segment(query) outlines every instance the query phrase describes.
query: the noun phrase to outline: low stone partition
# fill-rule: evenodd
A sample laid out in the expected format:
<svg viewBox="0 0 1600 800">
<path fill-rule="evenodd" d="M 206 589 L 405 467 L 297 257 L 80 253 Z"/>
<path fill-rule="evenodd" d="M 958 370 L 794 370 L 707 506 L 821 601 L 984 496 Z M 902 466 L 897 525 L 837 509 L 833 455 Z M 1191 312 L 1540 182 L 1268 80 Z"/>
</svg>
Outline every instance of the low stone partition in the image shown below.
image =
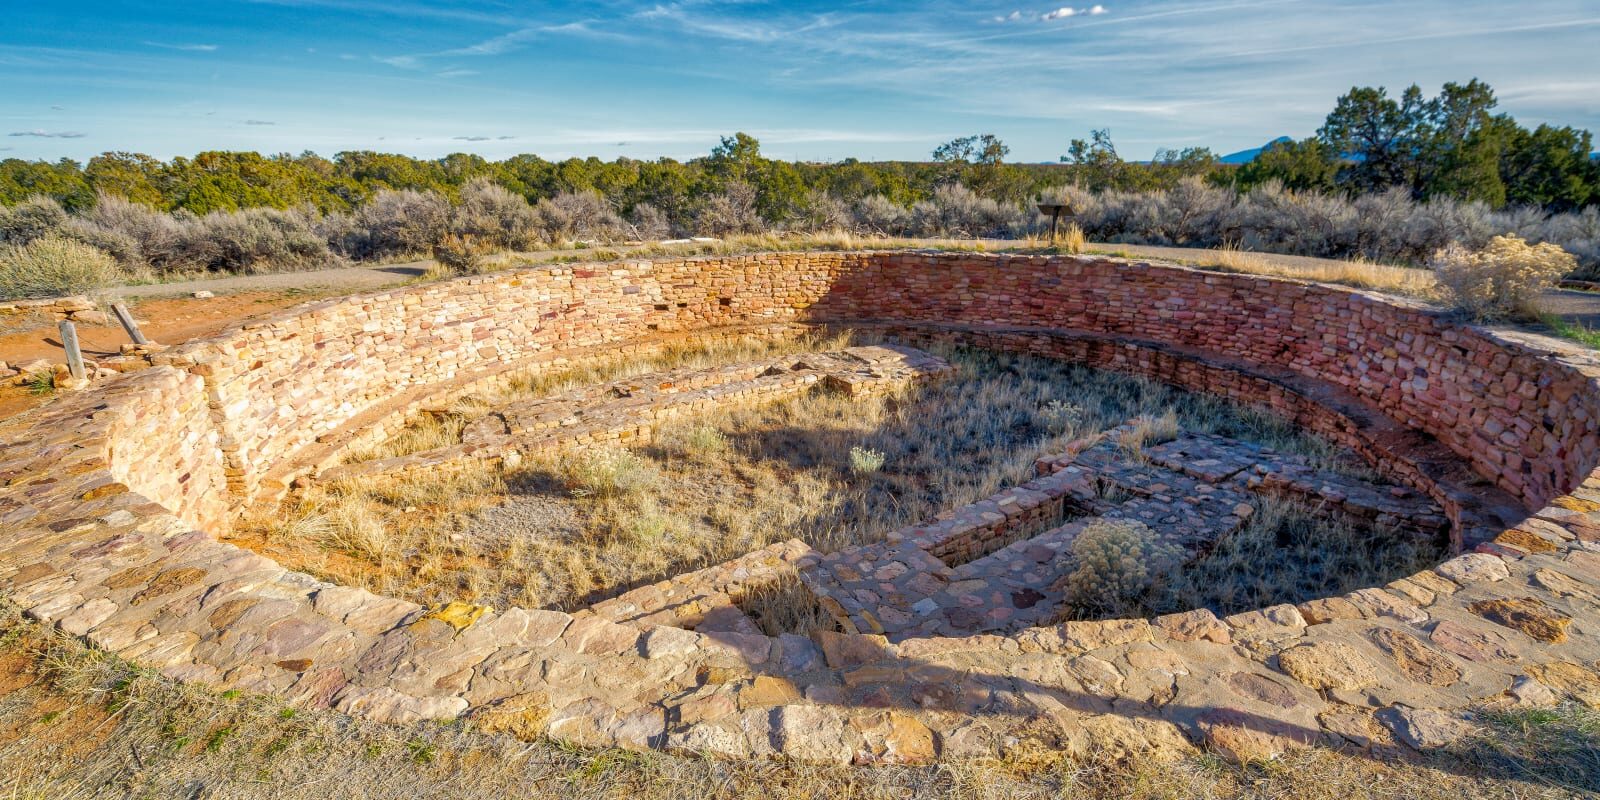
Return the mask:
<svg viewBox="0 0 1600 800">
<path fill-rule="evenodd" d="M 752 593 L 777 588 L 787 580 L 796 578 L 796 565 L 816 552 L 799 539 L 790 539 L 757 550 L 724 563 L 680 575 L 629 591 L 591 606 L 578 615 L 592 614 L 618 623 L 635 622 L 642 626 L 665 626 L 697 630 L 760 634 L 755 624 L 739 607 Z"/>
<path fill-rule="evenodd" d="M 327 469 L 314 476 L 331 481 L 367 476 L 449 468 L 473 461 L 489 461 L 513 466 L 529 455 L 580 446 L 642 444 L 652 441 L 654 428 L 665 422 L 722 408 L 758 405 L 792 397 L 818 386 L 832 387 L 854 400 L 899 391 L 914 383 L 937 378 L 953 371 L 945 361 L 915 349 L 895 346 L 851 347 L 836 353 L 813 353 L 759 360 L 703 369 L 687 368 L 652 373 L 501 406 L 466 426 L 460 444 L 404 455 L 351 463 Z"/>
<path fill-rule="evenodd" d="M 1473 728 L 1468 708 L 1480 703 L 1541 705 L 1565 696 L 1596 705 L 1600 635 L 1591 622 L 1600 599 L 1600 365 L 1588 354 L 1536 337 L 1460 325 L 1434 309 L 1335 287 L 1095 257 L 860 252 L 771 254 L 514 271 L 313 303 L 152 357 L 157 367 L 112 379 L 0 426 L 0 594 L 31 616 L 172 678 L 395 722 L 466 717 L 482 728 L 597 745 L 840 763 L 920 762 L 1001 755 L 1016 748 L 1177 754 L 1202 745 L 1233 759 L 1262 758 L 1318 741 L 1361 749 L 1444 747 Z M 822 632 L 811 637 L 683 628 L 552 611 L 417 605 L 319 581 L 216 539 L 228 511 L 273 493 L 277 472 L 410 398 L 506 367 L 658 337 L 792 323 L 883 325 L 916 341 L 945 340 L 1080 361 L 1266 406 L 1357 451 L 1390 479 L 1420 491 L 1444 509 L 1466 554 L 1380 588 L 1220 617 L 1205 608 L 1159 618 L 1040 625 L 1004 635 L 886 637 Z"/>
</svg>

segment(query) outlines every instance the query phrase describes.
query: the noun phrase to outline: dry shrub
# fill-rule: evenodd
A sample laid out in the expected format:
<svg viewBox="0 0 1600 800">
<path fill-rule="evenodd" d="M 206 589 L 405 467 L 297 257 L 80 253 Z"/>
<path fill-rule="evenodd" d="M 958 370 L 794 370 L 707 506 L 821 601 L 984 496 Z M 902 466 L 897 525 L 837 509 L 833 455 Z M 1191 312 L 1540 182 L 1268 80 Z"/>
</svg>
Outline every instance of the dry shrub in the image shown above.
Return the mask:
<svg viewBox="0 0 1600 800">
<path fill-rule="evenodd" d="M 859 475 L 868 475 L 879 471 L 884 465 L 886 458 L 885 453 L 869 448 L 854 445 L 849 452 L 850 466 L 852 473 Z"/>
<path fill-rule="evenodd" d="M 619 447 L 599 447 L 580 450 L 567 455 L 561 462 L 562 477 L 574 495 L 608 497 L 634 495 L 654 487 L 660 476 L 656 466 L 634 452 Z"/>
<path fill-rule="evenodd" d="M 482 269 L 485 257 L 491 249 L 476 236 L 469 233 L 450 233 L 443 236 L 432 248 L 433 259 L 449 274 L 474 274 Z"/>
<path fill-rule="evenodd" d="M 1430 265 L 1438 279 L 1450 292 L 1457 307 L 1477 319 L 1499 319 L 1521 316 L 1533 316 L 1536 312 L 1534 304 L 1539 295 L 1556 284 L 1563 275 L 1576 269 L 1578 261 L 1560 247 L 1549 243 L 1531 245 L 1515 234 L 1494 237 L 1483 249 L 1474 252 L 1457 244 L 1448 245 L 1433 255 Z"/>
<path fill-rule="evenodd" d="M 49 297 L 84 293 L 116 284 L 122 276 L 116 262 L 110 255 L 92 246 L 55 235 L 49 235 L 22 245 L 7 246 L 0 250 L 0 297 L 11 298 Z"/>
<path fill-rule="evenodd" d="M 1075 223 L 1071 223 L 1063 235 L 1059 248 L 1070 254 L 1080 254 L 1084 252 L 1087 246 L 1087 236 L 1081 227 Z"/>
<path fill-rule="evenodd" d="M 1088 523 L 1073 541 L 1069 550 L 1076 566 L 1061 583 L 1067 606 L 1080 612 L 1115 615 L 1133 607 L 1163 573 L 1183 558 L 1182 550 L 1175 545 L 1161 541 L 1151 529 L 1136 520 L 1097 519 Z"/>
<path fill-rule="evenodd" d="M 1118 441 L 1122 449 L 1132 460 L 1143 460 L 1145 448 L 1172 440 L 1177 437 L 1180 427 L 1175 411 L 1169 409 L 1160 415 L 1144 414 L 1137 418 L 1130 429 L 1122 433 Z"/>
</svg>

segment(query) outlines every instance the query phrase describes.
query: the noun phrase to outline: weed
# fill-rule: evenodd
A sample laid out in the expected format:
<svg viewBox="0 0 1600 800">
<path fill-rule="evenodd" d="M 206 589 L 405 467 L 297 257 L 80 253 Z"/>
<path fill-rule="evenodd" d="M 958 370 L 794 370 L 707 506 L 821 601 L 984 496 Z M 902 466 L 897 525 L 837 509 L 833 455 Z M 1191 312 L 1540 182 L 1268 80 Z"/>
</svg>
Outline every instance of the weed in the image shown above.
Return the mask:
<svg viewBox="0 0 1600 800">
<path fill-rule="evenodd" d="M 55 375 L 49 371 L 38 371 L 30 375 L 27 381 L 26 386 L 29 393 L 35 396 L 43 396 L 53 394 L 56 390 Z"/>
<path fill-rule="evenodd" d="M 851 472 L 856 475 L 867 475 L 878 472 L 884 465 L 887 456 L 883 452 L 869 448 L 854 445 L 849 452 L 849 462 Z"/>
</svg>

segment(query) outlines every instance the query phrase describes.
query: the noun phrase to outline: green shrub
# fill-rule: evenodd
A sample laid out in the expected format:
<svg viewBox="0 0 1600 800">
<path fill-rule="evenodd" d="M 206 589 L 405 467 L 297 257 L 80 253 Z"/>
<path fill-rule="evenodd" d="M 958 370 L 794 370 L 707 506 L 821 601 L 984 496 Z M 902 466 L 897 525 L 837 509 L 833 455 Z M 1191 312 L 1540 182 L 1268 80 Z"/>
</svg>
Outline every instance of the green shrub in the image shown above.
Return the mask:
<svg viewBox="0 0 1600 800">
<path fill-rule="evenodd" d="M 116 284 L 122 275 L 114 259 L 104 252 L 90 245 L 52 235 L 31 242 L 25 245 L 0 248 L 0 298 L 34 298 L 79 294 Z"/>
<path fill-rule="evenodd" d="M 726 436 L 714 426 L 701 424 L 672 434 L 670 443 L 673 448 L 684 455 L 692 457 L 707 458 L 725 453 L 731 446 Z"/>
<path fill-rule="evenodd" d="M 1140 598 L 1148 592 L 1157 578 L 1182 559 L 1182 548 L 1161 541 L 1151 529 L 1137 521 L 1113 519 L 1097 519 L 1088 523 L 1071 544 L 1070 552 L 1076 566 L 1062 581 L 1061 588 L 1068 606 L 1085 612 L 1116 615 L 1132 610 Z"/>
</svg>

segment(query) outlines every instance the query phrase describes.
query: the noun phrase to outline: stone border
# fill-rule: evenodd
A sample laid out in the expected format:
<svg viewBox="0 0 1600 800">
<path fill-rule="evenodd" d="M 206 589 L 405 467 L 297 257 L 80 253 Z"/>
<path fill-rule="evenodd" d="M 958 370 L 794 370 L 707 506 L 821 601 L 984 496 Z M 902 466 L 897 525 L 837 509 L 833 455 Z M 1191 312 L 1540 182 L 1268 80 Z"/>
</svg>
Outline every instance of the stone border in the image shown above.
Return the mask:
<svg viewBox="0 0 1600 800">
<path fill-rule="evenodd" d="M 903 253 L 792 253 L 505 273 L 313 304 L 151 358 L 167 365 L 120 377 L 0 426 L 0 591 L 29 615 L 172 677 L 395 722 L 469 714 L 487 729 L 547 734 L 571 742 L 839 762 L 906 762 L 984 756 L 1032 743 L 1067 749 L 1184 750 L 1199 742 L 1235 758 L 1261 757 L 1319 740 L 1361 746 L 1438 746 L 1470 726 L 1460 709 L 1481 701 L 1548 703 L 1563 693 L 1597 705 L 1595 662 L 1600 659 L 1600 483 L 1595 360 L 1540 339 L 1459 326 L 1423 307 L 1330 287 L 1106 259 Z M 1416 483 L 1465 459 L 1534 513 L 1470 553 L 1385 587 L 1217 619 L 1204 609 L 1148 620 L 1070 623 L 1000 636 L 889 641 L 870 635 L 765 636 L 613 622 L 595 615 L 445 606 L 430 609 L 315 580 L 215 539 L 232 510 L 266 490 L 269 471 L 400 393 L 453 381 L 488 366 L 651 335 L 790 321 L 845 323 L 863 318 L 1122 369 L 1246 400 L 1257 391 Z M 1497 503 L 1484 509 L 1464 472 L 1433 494 L 1452 514 L 1516 512 Z"/>
</svg>

